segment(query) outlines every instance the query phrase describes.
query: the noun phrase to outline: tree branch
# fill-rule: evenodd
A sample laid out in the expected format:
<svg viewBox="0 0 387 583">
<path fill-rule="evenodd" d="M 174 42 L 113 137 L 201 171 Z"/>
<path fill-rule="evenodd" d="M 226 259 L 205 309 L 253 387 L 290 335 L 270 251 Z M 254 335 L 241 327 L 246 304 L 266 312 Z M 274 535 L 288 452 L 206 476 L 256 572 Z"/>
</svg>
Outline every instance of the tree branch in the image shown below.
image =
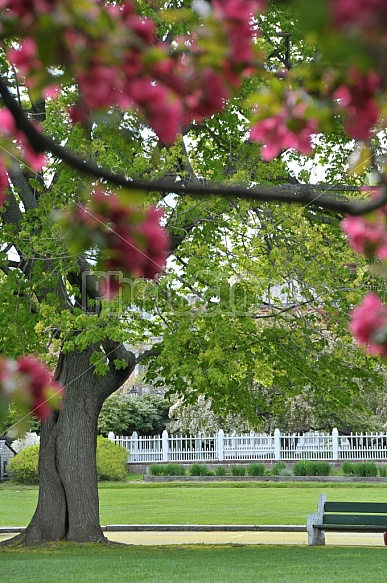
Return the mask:
<svg viewBox="0 0 387 583">
<path fill-rule="evenodd" d="M 67 150 L 40 132 L 28 119 L 11 94 L 6 84 L 0 79 L 0 93 L 6 106 L 13 116 L 17 127 L 25 135 L 33 149 L 37 152 L 50 152 L 75 169 L 83 173 L 105 180 L 111 184 L 133 190 L 142 190 L 151 192 L 172 193 L 202 197 L 215 196 L 229 198 L 240 198 L 253 201 L 274 202 L 283 202 L 291 204 L 301 204 L 333 210 L 343 214 L 360 215 L 373 211 L 387 203 L 387 188 L 383 185 L 381 195 L 367 202 L 337 200 L 336 196 L 327 196 L 325 192 L 332 192 L 337 196 L 341 189 L 332 187 L 321 192 L 309 185 L 279 185 L 271 187 L 261 186 L 250 188 L 243 186 L 225 186 L 221 187 L 209 184 L 186 184 L 163 180 L 146 181 L 129 179 L 122 175 L 112 173 L 72 154 Z"/>
</svg>

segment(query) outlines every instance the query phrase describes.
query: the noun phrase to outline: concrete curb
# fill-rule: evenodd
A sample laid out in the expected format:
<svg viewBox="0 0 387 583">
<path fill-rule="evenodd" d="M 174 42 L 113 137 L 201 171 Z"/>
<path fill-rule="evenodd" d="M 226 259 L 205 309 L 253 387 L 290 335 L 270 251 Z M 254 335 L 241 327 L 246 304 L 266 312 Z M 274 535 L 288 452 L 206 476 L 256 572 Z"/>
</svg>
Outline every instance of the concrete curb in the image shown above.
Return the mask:
<svg viewBox="0 0 387 583">
<path fill-rule="evenodd" d="M 157 482 L 161 483 L 166 482 L 321 482 L 344 483 L 348 482 L 357 483 L 387 483 L 387 478 L 375 477 L 366 477 L 368 478 L 349 476 L 260 476 L 256 477 L 250 476 L 156 476 L 144 475 L 143 482 Z"/>
<path fill-rule="evenodd" d="M 126 532 L 253 532 L 306 532 L 306 526 L 300 525 L 206 525 L 184 524 L 148 524 L 144 525 L 140 524 L 118 524 L 114 525 L 106 525 L 101 527 L 103 531 Z M 11 533 L 16 533 L 24 531 L 26 527 L 6 527 L 0 527 L 0 534 Z"/>
</svg>

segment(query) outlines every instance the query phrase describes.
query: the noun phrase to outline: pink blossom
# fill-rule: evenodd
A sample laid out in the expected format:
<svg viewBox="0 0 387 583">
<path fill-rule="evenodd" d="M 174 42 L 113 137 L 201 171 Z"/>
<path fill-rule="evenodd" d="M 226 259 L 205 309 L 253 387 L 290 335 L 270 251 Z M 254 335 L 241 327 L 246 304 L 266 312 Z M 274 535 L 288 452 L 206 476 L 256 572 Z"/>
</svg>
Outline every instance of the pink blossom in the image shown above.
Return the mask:
<svg viewBox="0 0 387 583">
<path fill-rule="evenodd" d="M 213 0 L 212 5 L 213 3 L 214 10 L 227 19 L 242 22 L 249 21 L 252 15 L 254 15 L 258 12 L 265 10 L 266 6 L 266 1 L 262 0 Z"/>
<path fill-rule="evenodd" d="M 387 227 L 383 210 L 380 209 L 369 216 L 348 216 L 340 223 L 343 230 L 347 235 L 351 246 L 355 251 L 368 257 L 376 257 L 381 260 L 387 259 Z"/>
<path fill-rule="evenodd" d="M 101 249 L 101 256 L 100 266 L 109 272 L 119 272 L 131 277 L 144 277 L 150 279 L 164 270 L 169 244 L 167 232 L 160 224 L 161 212 L 153 207 L 146 209 L 125 206 L 115 194 L 106 195 L 102 189 L 97 189 L 93 195 L 89 209 L 77 207 L 67 216 L 67 225 L 70 232 L 79 232 L 80 226 L 84 232 L 82 244 L 86 248 L 95 244 Z M 105 290 L 107 297 L 112 297 L 118 292 L 120 285 L 118 276 L 110 273 L 108 282 L 101 282 Z"/>
<path fill-rule="evenodd" d="M 4 358 L 0 361 L 0 394 L 4 395 L 8 398 L 29 408 L 30 411 L 41 419 L 45 419 L 49 417 L 53 409 L 57 407 L 65 389 L 59 383 L 52 379 L 52 375 L 44 364 L 33 356 L 23 356 L 16 360 Z"/>
<path fill-rule="evenodd" d="M 285 146 L 289 141 L 289 132 L 284 123 L 284 117 L 280 115 L 276 115 L 265 119 L 257 123 L 251 128 L 250 135 L 251 140 L 259 142 L 263 144 L 261 151 L 262 160 L 269 161 L 276 157 L 287 146 Z"/>
<path fill-rule="evenodd" d="M 351 137 L 358 140 L 365 140 L 370 137 L 372 129 L 376 123 L 379 117 L 379 107 L 375 97 L 380 84 L 380 80 L 378 75 L 372 71 L 365 74 L 361 74 L 355 70 L 349 72 L 349 78 L 348 83 L 340 86 L 335 92 L 333 97 L 339 101 L 345 112 L 346 118 L 345 125 L 348 132 Z"/>
<path fill-rule="evenodd" d="M 264 119 L 252 127 L 250 131 L 250 136 L 251 140 L 262 143 L 261 155 L 264 161 L 270 161 L 286 149 L 293 148 L 304 154 L 310 154 L 312 150 L 311 135 L 317 131 L 317 122 L 310 120 L 303 121 L 298 118 L 295 125 L 299 126 L 297 130 L 291 131 L 288 126 L 289 120 L 287 120 L 284 113 Z"/>
<path fill-rule="evenodd" d="M 17 49 L 11 49 L 6 53 L 11 63 L 19 70 L 21 74 L 27 76 L 30 71 L 39 69 L 41 65 L 38 58 L 38 52 L 36 42 L 31 38 L 25 38 Z"/>
<path fill-rule="evenodd" d="M 118 79 L 116 70 L 114 68 L 97 65 L 92 67 L 87 71 L 79 72 L 78 80 L 81 93 L 87 107 L 91 109 L 97 109 L 106 107 L 118 101 L 117 96 L 117 87 Z"/>
<path fill-rule="evenodd" d="M 181 127 L 182 115 L 182 105 L 180 101 L 175 99 L 165 103 L 159 107 L 155 107 L 149 118 L 149 123 L 152 128 L 160 139 L 163 144 L 168 145 L 172 145 Z"/>
<path fill-rule="evenodd" d="M 387 308 L 376 294 L 371 293 L 366 296 L 361 304 L 353 310 L 351 317 L 350 329 L 357 341 L 361 344 L 366 345 L 370 354 L 379 355 L 383 357 L 387 357 Z"/>
<path fill-rule="evenodd" d="M 371 31 L 382 27 L 386 30 L 387 20 L 387 4 L 385 0 L 330 0 L 333 25 L 342 29 L 354 27 L 362 30 Z"/>
</svg>

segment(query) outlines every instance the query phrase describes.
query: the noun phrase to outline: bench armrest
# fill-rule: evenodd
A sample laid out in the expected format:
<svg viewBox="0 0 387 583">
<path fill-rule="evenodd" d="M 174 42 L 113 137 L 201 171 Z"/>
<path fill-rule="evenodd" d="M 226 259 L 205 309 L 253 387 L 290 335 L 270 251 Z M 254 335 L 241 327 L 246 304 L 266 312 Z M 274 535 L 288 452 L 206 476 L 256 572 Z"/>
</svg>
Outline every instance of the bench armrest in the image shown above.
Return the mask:
<svg viewBox="0 0 387 583">
<path fill-rule="evenodd" d="M 308 516 L 307 521 L 308 545 L 316 546 L 325 544 L 325 535 L 324 531 L 313 527 L 316 525 L 323 525 L 324 510 L 326 499 L 326 495 L 321 493 L 318 503 L 317 513 L 313 513 Z"/>
</svg>

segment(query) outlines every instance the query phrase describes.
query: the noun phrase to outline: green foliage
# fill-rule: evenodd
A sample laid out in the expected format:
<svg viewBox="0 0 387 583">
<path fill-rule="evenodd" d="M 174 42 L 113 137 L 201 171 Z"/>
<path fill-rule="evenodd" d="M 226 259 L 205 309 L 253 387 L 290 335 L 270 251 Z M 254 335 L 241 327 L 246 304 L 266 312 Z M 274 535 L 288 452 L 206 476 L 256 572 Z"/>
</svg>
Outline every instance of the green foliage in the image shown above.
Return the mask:
<svg viewBox="0 0 387 583">
<path fill-rule="evenodd" d="M 38 484 L 39 482 L 38 464 L 39 454 L 39 444 L 37 444 L 26 448 L 9 461 L 8 469 L 11 474 L 12 481 L 21 484 Z"/>
<path fill-rule="evenodd" d="M 207 476 L 211 475 L 211 473 L 208 467 L 204 464 L 201 464 L 195 463 L 190 466 L 189 471 L 190 475 L 193 476 Z"/>
<path fill-rule="evenodd" d="M 303 460 L 295 463 L 293 467 L 293 472 L 295 476 L 326 476 L 330 475 L 330 466 L 328 462 L 307 460 Z"/>
<path fill-rule="evenodd" d="M 227 473 L 225 467 L 221 465 L 217 465 L 215 470 L 214 473 L 217 476 L 225 476 Z"/>
<path fill-rule="evenodd" d="M 128 453 L 126 449 L 121 446 L 115 444 L 106 438 L 98 435 L 97 442 L 97 470 L 98 480 L 117 481 L 124 480 L 127 474 L 127 463 Z"/>
<path fill-rule="evenodd" d="M 265 465 L 262 463 L 252 463 L 248 465 L 247 470 L 247 475 L 250 476 L 264 476 L 265 474 Z"/>
<path fill-rule="evenodd" d="M 387 477 L 387 465 L 378 465 L 378 472 L 380 477 Z"/>
<path fill-rule="evenodd" d="M 272 474 L 275 475 L 281 475 L 281 471 L 282 472 L 287 469 L 287 464 L 284 462 L 282 461 L 275 463 L 272 469 Z"/>
<path fill-rule="evenodd" d="M 165 475 L 164 472 L 164 466 L 160 464 L 152 464 L 149 469 L 151 477 L 152 476 L 160 476 Z"/>
<path fill-rule="evenodd" d="M 348 461 L 342 463 L 341 469 L 345 475 L 361 477 L 376 477 L 378 474 L 378 469 L 377 465 L 373 462 L 346 462 Z"/>
<path fill-rule="evenodd" d="M 166 464 L 152 464 L 150 467 L 150 475 L 155 476 L 185 476 L 185 467 L 181 464 L 171 463 Z"/>
<path fill-rule="evenodd" d="M 246 472 L 246 467 L 241 465 L 232 465 L 231 468 L 231 472 L 232 476 L 238 477 L 239 476 L 245 476 Z"/>
<path fill-rule="evenodd" d="M 109 431 L 113 431 L 116 435 L 130 435 L 135 431 L 140 435 L 160 435 L 165 428 L 168 421 L 168 413 L 170 405 L 169 400 L 157 395 L 148 394 L 141 397 L 136 397 L 132 398 L 119 394 L 115 394 L 107 399 L 102 408 L 98 421 L 98 430 L 102 435 L 107 436 Z"/>
</svg>

